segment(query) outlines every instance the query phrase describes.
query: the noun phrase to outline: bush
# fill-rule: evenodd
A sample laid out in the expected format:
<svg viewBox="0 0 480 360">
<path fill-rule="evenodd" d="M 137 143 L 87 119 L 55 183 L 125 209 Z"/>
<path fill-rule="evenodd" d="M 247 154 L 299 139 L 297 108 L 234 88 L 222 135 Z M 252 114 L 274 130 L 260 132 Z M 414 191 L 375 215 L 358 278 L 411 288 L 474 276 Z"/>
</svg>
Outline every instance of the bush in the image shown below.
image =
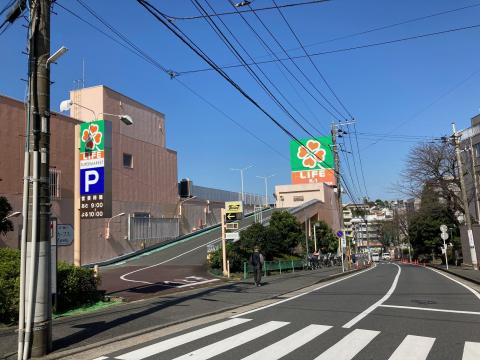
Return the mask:
<svg viewBox="0 0 480 360">
<path fill-rule="evenodd" d="M 18 318 L 19 296 L 20 261 L 20 251 L 15 249 L 5 248 L 0 248 L 0 322 L 8 324 L 14 322 Z"/>
<path fill-rule="evenodd" d="M 97 302 L 102 299 L 102 294 L 96 289 L 99 283 L 99 279 L 95 278 L 93 270 L 72 265 L 64 262 L 60 262 L 57 267 L 57 280 L 58 302 L 56 312 L 63 312 L 84 305 L 90 305 Z"/>
</svg>

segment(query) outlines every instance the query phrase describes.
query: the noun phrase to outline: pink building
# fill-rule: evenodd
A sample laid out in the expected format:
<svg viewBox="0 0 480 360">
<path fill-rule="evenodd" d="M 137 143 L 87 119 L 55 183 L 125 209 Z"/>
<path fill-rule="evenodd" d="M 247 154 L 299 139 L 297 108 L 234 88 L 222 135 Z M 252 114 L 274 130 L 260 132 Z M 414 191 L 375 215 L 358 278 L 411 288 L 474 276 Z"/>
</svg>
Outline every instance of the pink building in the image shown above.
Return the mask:
<svg viewBox="0 0 480 360">
<path fill-rule="evenodd" d="M 73 103 L 69 117 L 53 112 L 51 119 L 51 154 L 50 189 L 52 201 L 52 217 L 56 218 L 58 224 L 73 225 L 74 207 L 73 197 L 74 186 L 75 124 L 103 118 L 112 122 L 112 215 L 126 214 L 111 221 L 109 240 L 105 239 L 105 232 L 108 219 L 81 219 L 81 263 L 87 264 L 109 259 L 178 236 L 179 228 L 178 214 L 179 210 L 179 200 L 177 188 L 177 157 L 176 152 L 166 148 L 165 115 L 105 86 L 96 86 L 70 92 L 70 99 Z M 1 142 L 4 146 L 0 162 L 0 196 L 6 196 L 15 211 L 21 211 L 23 182 L 23 167 L 25 128 L 25 108 L 23 102 L 0 95 L 0 118 L 2 122 Z M 21 230 L 21 218 L 13 219 L 15 230 L 0 238 L 0 246 L 18 247 Z M 59 260 L 73 261 L 73 244 L 58 247 Z M 125 114 L 131 116 L 134 122 L 133 126 L 127 126 L 116 117 L 106 114 Z"/>
</svg>

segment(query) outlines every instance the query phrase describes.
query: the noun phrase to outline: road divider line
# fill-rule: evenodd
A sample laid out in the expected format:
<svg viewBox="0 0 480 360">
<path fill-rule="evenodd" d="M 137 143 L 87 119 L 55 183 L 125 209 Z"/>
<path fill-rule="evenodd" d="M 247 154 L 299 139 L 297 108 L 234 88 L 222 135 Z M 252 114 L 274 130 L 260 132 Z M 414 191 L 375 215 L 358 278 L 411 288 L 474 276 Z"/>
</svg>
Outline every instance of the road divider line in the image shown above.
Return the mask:
<svg viewBox="0 0 480 360">
<path fill-rule="evenodd" d="M 239 319 L 233 319 L 222 322 L 181 335 L 165 340 L 159 342 L 115 357 L 115 359 L 124 360 L 141 360 L 148 357 L 156 355 L 160 353 L 185 344 L 205 337 L 228 329 L 241 324 L 251 321 L 251 319 L 237 318 Z"/>
<path fill-rule="evenodd" d="M 480 343 L 476 342 L 465 342 L 462 360 L 476 360 L 480 359 Z"/>
<path fill-rule="evenodd" d="M 227 338 L 216 342 L 198 349 L 176 358 L 173 360 L 206 360 L 249 342 L 258 339 L 258 338 L 289 324 L 289 322 L 275 321 L 270 321 L 266 323 Z"/>
<path fill-rule="evenodd" d="M 259 311 L 290 301 L 311 293 L 319 290 L 326 287 L 359 275 L 371 270 L 376 267 L 376 263 L 373 266 L 369 268 L 341 278 L 337 280 L 332 281 L 317 287 L 311 290 L 309 290 L 282 300 L 251 310 L 233 316 L 230 318 L 235 318 L 250 314 Z"/>
<path fill-rule="evenodd" d="M 401 267 L 396 264 L 392 264 L 398 267 L 398 271 L 390 288 L 386 294 L 378 301 L 376 302 L 368 308 L 351 320 L 344 325 L 343 324 L 343 328 L 350 328 L 368 315 L 378 307 L 384 303 L 393 293 L 398 283 L 399 278 L 401 273 Z"/>
<path fill-rule="evenodd" d="M 460 285 L 467 289 L 471 292 L 480 300 L 480 295 L 476 290 L 465 284 L 440 271 L 430 267 L 427 268 L 443 276 Z"/>
<path fill-rule="evenodd" d="M 243 360 L 265 360 L 263 359 L 276 360 L 283 357 L 309 342 L 331 328 L 333 326 L 329 326 L 312 324 L 273 344 L 242 359 Z"/>
<path fill-rule="evenodd" d="M 429 353 L 435 341 L 435 338 L 411 335 L 407 335 L 388 360 L 423 360 L 427 359 Z"/>
<path fill-rule="evenodd" d="M 455 313 L 462 314 L 480 315 L 480 312 L 468 311 L 455 310 L 443 309 L 432 308 L 414 307 L 409 306 L 391 305 L 383 304 L 379 306 L 381 307 L 392 308 L 404 309 L 413 310 L 419 310 L 437 312 Z"/>
<path fill-rule="evenodd" d="M 332 346 L 314 360 L 349 360 L 353 358 L 376 337 L 380 332 L 371 330 L 356 329 L 347 335 L 334 345 Z"/>
</svg>

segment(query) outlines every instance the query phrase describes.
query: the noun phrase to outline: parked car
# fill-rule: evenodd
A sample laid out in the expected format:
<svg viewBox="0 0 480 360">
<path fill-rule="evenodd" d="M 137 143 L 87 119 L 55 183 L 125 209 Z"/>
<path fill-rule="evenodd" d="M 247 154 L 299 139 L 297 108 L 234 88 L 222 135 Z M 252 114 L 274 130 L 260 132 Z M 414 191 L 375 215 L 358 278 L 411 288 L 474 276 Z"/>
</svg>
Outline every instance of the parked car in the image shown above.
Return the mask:
<svg viewBox="0 0 480 360">
<path fill-rule="evenodd" d="M 375 252 L 371 254 L 371 258 L 373 262 L 377 262 L 380 261 L 380 257 L 379 253 Z"/>
<path fill-rule="evenodd" d="M 382 259 L 387 261 L 391 260 L 391 256 L 390 253 L 387 252 L 382 254 Z"/>
</svg>

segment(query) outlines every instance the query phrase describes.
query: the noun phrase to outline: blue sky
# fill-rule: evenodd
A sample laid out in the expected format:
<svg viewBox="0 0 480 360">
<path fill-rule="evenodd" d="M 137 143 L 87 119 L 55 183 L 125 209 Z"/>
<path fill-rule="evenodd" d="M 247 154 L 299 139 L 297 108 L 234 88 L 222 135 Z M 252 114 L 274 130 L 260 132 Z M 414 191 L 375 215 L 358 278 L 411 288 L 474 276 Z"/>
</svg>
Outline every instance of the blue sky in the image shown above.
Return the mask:
<svg viewBox="0 0 480 360">
<path fill-rule="evenodd" d="M 178 179 L 188 177 L 198 185 L 240 191 L 239 173 L 228 169 L 255 165 L 245 173 L 245 191 L 264 194 L 264 182 L 255 176 L 275 174 L 269 186 L 290 183 L 289 138 L 213 71 L 180 75 L 181 80 L 274 148 L 275 152 L 230 121 L 175 81 L 57 6 L 53 6 L 51 43 L 52 52 L 64 44 L 71 50 L 52 68 L 51 104 L 54 111 L 82 75 L 82 59 L 86 61 L 86 86 L 104 84 L 165 113 L 167 122 L 167 146 L 178 152 Z M 478 83 L 480 69 L 478 40 L 480 28 L 381 46 L 313 57 L 317 66 L 354 117 L 358 133 L 379 134 L 387 133 L 426 136 L 440 136 L 451 133 L 451 122 L 456 120 L 458 128 L 468 127 L 471 117 L 479 112 Z M 465 0 L 333 0 L 324 3 L 284 9 L 283 13 L 304 44 L 312 44 L 381 26 L 478 3 Z M 162 65 L 177 72 L 205 68 L 206 64 L 170 33 L 134 0 L 83 1 Z M 408 151 L 415 143 L 411 141 L 381 141 L 372 145 L 377 135 L 359 136 L 359 144 L 369 197 L 391 199 L 399 196 L 389 190 L 398 179 Z M 320 52 L 401 38 L 460 27 L 480 24 L 480 6 L 355 37 L 309 46 L 308 52 Z M 0 38 L 2 65 L 0 69 L 0 93 L 19 99 L 24 98 L 27 59 L 23 52 L 26 45 L 26 22 L 22 20 L 9 27 Z M 292 79 L 293 87 L 283 76 L 275 63 L 260 66 L 292 104 L 314 125 L 314 129 L 295 115 L 311 133 L 326 132 L 333 119 Z M 203 20 L 179 20 L 174 22 L 220 65 L 234 64 L 238 62 Z M 243 68 L 228 69 L 228 74 L 294 134 L 301 138 L 307 135 L 275 106 Z M 255 59 L 265 59 L 266 52 L 238 15 L 221 17 Z M 286 49 L 299 47 L 276 10 L 257 12 Z M 189 0 L 151 1 L 164 12 L 176 16 L 198 15 L 197 11 Z M 334 99 L 306 58 L 296 63 L 334 104 Z M 75 0 L 57 1 L 90 22 L 109 32 Z M 246 18 L 276 52 L 281 50 L 251 13 Z M 348 155 L 354 184 L 349 185 L 355 197 L 364 195 L 358 159 L 355 155 L 361 190 L 356 189 L 353 156 Z M 208 0 L 218 12 L 232 9 L 228 1 Z M 254 0 L 253 7 L 271 6 L 271 0 Z M 306 87 L 310 87 L 291 63 L 286 63 Z M 347 163 L 343 161 L 344 177 L 351 183 Z M 346 149 L 357 153 L 353 136 L 353 150 L 346 136 Z M 289 55 L 302 55 L 300 50 L 292 50 Z M 298 2 L 276 0 L 278 4 Z M 1 0 L 0 9 L 10 1 Z"/>
</svg>

